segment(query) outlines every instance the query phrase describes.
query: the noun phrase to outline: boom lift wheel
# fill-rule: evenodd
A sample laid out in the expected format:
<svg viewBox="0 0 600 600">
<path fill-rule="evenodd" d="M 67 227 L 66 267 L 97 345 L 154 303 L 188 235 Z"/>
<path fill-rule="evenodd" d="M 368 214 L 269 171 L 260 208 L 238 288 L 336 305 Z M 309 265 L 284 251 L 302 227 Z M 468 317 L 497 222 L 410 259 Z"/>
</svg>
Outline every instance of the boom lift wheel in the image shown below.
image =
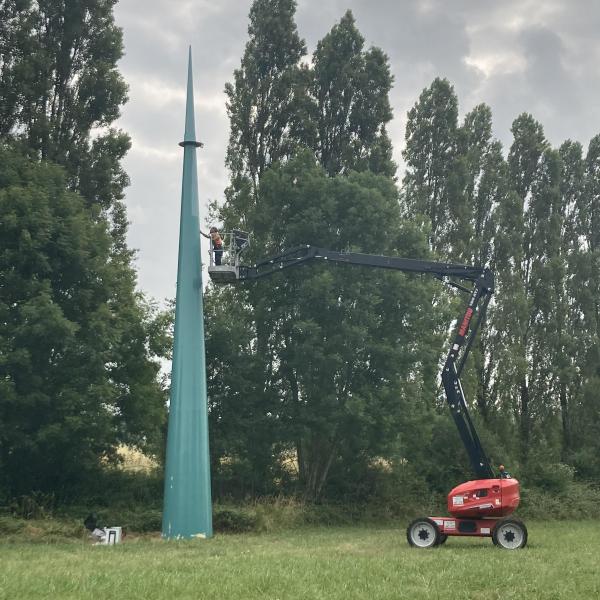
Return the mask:
<svg viewBox="0 0 600 600">
<path fill-rule="evenodd" d="M 438 543 L 439 545 L 443 545 L 447 540 L 448 539 L 448 535 L 440 533 L 440 539 Z"/>
<path fill-rule="evenodd" d="M 508 550 L 517 550 L 526 546 L 528 534 L 527 529 L 524 523 L 517 519 L 511 518 L 506 518 L 498 521 L 492 532 L 492 540 L 495 545 Z"/>
<path fill-rule="evenodd" d="M 421 548 L 430 548 L 440 544 L 441 535 L 437 524 L 431 519 L 424 517 L 416 519 L 410 523 L 407 529 L 407 541 L 411 546 Z"/>
</svg>

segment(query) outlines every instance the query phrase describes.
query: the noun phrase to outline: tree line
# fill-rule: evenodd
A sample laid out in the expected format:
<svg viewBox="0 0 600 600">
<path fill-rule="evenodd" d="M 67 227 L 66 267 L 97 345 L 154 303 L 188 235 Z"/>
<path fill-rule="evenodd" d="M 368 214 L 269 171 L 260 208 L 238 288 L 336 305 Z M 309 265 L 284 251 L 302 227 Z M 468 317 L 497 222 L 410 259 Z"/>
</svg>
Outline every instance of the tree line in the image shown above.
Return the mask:
<svg viewBox="0 0 600 600">
<path fill-rule="evenodd" d="M 225 91 L 231 132 L 225 163 L 231 174 L 224 201 L 211 205 L 211 220 L 252 233 L 247 262 L 302 244 L 368 253 L 487 265 L 495 272 L 497 288 L 463 380 L 473 417 L 493 463 L 505 463 L 529 486 L 556 487 L 573 478 L 599 480 L 600 135 L 585 148 L 571 140 L 554 149 L 533 115 L 521 114 L 513 121 L 511 146 L 505 149 L 492 135 L 492 110 L 481 104 L 459 119 L 458 99 L 450 82 L 438 77 L 424 90 L 407 115 L 403 176 L 398 175 L 387 127 L 393 116 L 388 96 L 394 82 L 384 50 L 367 47 L 350 11 L 318 43 L 311 58 L 295 24 L 295 0 L 254 0 L 250 11 L 249 36 L 241 61 Z M 39 490 L 71 495 L 117 460 L 116 447 L 123 442 L 160 457 L 164 444 L 168 384 L 160 376 L 159 359 L 169 355 L 170 317 L 137 291 L 124 200 L 128 178 L 120 164 L 129 147 L 129 136 L 113 127 L 128 91 L 116 65 L 122 54 L 122 35 L 112 16 L 116 0 L 4 0 L 0 8 L 0 490 L 7 496 Z M 212 470 L 215 497 L 296 494 L 308 499 L 362 500 L 441 491 L 470 476 L 468 462 L 440 392 L 439 371 L 453 325 L 466 299 L 431 277 L 316 263 L 243 286 L 207 288 L 205 306 Z"/>
<path fill-rule="evenodd" d="M 123 52 L 121 31 L 114 23 L 113 8 L 117 0 L 37 0 L 1 0 L 0 15 L 0 492 L 9 497 L 33 491 L 52 492 L 61 497 L 70 498 L 87 479 L 97 476 L 102 466 L 117 461 L 117 445 L 125 442 L 156 453 L 163 446 L 166 390 L 159 376 L 159 356 L 166 355 L 166 318 L 136 288 L 136 274 L 132 261 L 135 253 L 126 244 L 127 220 L 123 194 L 129 179 L 120 164 L 131 143 L 127 134 L 112 127 L 127 96 L 127 86 L 115 65 Z"/>
<path fill-rule="evenodd" d="M 229 228 L 240 227 L 252 232 L 254 246 L 249 259 L 268 256 L 299 244 L 491 266 L 497 286 L 486 323 L 463 379 L 472 411 L 493 461 L 507 463 L 531 485 L 551 485 L 559 478 L 597 479 L 600 474 L 598 423 L 600 263 L 598 239 L 600 136 L 593 137 L 587 149 L 570 140 L 553 149 L 533 115 L 521 114 L 512 122 L 513 141 L 507 150 L 492 135 L 492 110 L 482 103 L 459 120 L 458 98 L 448 80 L 436 78 L 407 113 L 404 177 L 398 181 L 386 124 L 393 118 L 388 96 L 393 83 L 388 58 L 380 48 L 367 48 L 350 11 L 319 42 L 310 62 L 294 21 L 294 0 L 255 0 L 250 13 L 249 38 L 240 65 L 227 88 L 230 140 L 226 163 L 232 173 L 224 205 L 213 205 L 213 215 Z M 217 493 L 246 495 L 294 490 L 310 499 L 368 497 L 395 481 L 441 490 L 470 474 L 438 387 L 440 362 L 449 340 L 449 325 L 458 314 L 461 299 L 426 278 L 330 265 L 313 265 L 235 289 L 212 288 L 209 292 L 207 324 L 213 455 Z"/>
</svg>

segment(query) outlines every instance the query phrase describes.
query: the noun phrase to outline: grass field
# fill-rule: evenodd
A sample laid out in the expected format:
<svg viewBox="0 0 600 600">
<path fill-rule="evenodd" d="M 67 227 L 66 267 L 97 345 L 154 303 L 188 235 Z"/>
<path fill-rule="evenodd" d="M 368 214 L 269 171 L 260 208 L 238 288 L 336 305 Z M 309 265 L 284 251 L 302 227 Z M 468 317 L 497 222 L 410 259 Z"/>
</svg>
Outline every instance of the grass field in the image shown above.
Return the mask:
<svg viewBox="0 0 600 600">
<path fill-rule="evenodd" d="M 412 599 L 521 599 L 600 598 L 600 524 L 589 522 L 529 522 L 529 546 L 521 551 L 505 551 L 493 547 L 490 539 L 449 539 L 446 545 L 429 550 L 416 550 L 408 547 L 403 528 L 344 527 L 336 528 L 305 528 L 269 534 L 221 535 L 209 540 L 186 542 L 164 542 L 155 537 L 128 539 L 120 546 L 109 547 L 93 546 L 87 541 L 56 544 L 0 543 L 0 600 L 49 598 L 68 599 L 209 599 L 334 599 L 367 598 L 371 600 L 407 598 Z"/>
</svg>

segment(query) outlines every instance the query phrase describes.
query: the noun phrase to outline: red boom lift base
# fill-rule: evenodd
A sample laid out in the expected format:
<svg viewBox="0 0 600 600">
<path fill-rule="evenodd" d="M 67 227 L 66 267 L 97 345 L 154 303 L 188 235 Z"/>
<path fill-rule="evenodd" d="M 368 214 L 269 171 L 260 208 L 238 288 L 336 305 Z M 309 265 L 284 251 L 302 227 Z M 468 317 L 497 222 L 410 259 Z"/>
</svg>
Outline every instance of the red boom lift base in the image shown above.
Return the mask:
<svg viewBox="0 0 600 600">
<path fill-rule="evenodd" d="M 503 548 L 512 550 L 524 547 L 527 541 L 527 529 L 521 521 L 509 517 L 519 505 L 519 482 L 501 470 L 503 478 L 468 481 L 454 488 L 448 495 L 447 500 L 449 517 L 430 516 L 416 519 L 407 527 L 407 538 L 410 545 L 419 548 L 427 548 L 441 545 L 451 536 L 491 537 L 494 544 Z"/>
</svg>

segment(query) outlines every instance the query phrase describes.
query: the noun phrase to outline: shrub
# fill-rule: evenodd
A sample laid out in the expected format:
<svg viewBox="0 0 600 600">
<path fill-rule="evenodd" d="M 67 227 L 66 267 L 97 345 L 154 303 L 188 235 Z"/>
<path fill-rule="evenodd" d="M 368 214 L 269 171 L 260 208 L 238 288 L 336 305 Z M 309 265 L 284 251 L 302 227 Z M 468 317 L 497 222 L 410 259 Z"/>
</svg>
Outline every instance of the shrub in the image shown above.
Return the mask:
<svg viewBox="0 0 600 600">
<path fill-rule="evenodd" d="M 3 536 L 14 534 L 19 532 L 23 530 L 26 525 L 26 521 L 8 516 L 2 516 L 0 519 L 0 533 Z"/>
<path fill-rule="evenodd" d="M 542 489 L 530 487 L 521 487 L 521 504 L 518 515 L 524 518 L 543 519 L 587 519 L 600 517 L 600 490 L 588 484 L 578 483 L 571 483 L 562 493 L 552 493 Z"/>
<path fill-rule="evenodd" d="M 572 485 L 575 471 L 573 467 L 562 463 L 550 463 L 536 462 L 533 466 L 529 467 L 524 478 L 528 485 L 550 493 L 558 494 L 566 492 L 568 488 Z"/>
<path fill-rule="evenodd" d="M 98 476 L 88 480 L 67 498 L 65 504 L 76 505 L 85 505 L 99 507 L 128 507 L 151 506 L 157 509 L 162 503 L 164 478 L 159 471 L 147 472 L 130 472 L 108 467 Z"/>
<path fill-rule="evenodd" d="M 260 528 L 260 519 L 256 512 L 245 508 L 232 508 L 215 507 L 213 511 L 213 529 L 220 532 L 241 533 L 255 531 Z"/>
<path fill-rule="evenodd" d="M 13 516 L 24 519 L 43 519 L 51 516 L 56 505 L 56 500 L 54 494 L 47 494 L 39 492 L 32 492 L 31 494 L 18 496 L 9 503 L 9 511 Z"/>
</svg>

